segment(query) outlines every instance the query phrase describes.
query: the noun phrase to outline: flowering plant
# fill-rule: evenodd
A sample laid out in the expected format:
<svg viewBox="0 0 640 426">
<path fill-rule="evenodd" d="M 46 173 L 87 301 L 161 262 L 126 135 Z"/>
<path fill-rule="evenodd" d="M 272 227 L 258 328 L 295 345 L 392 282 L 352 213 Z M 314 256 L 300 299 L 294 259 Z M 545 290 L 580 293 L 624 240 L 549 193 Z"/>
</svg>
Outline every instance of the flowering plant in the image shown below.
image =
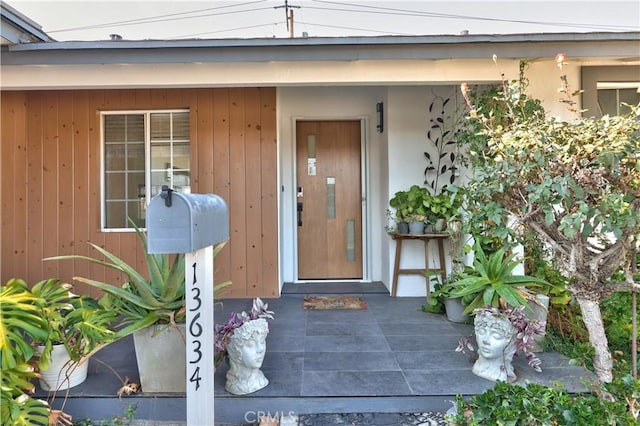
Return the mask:
<svg viewBox="0 0 640 426">
<path fill-rule="evenodd" d="M 535 336 L 543 336 L 545 323 L 538 320 L 528 318 L 524 313 L 525 305 L 521 305 L 515 308 L 501 309 L 490 306 L 473 310 L 474 315 L 478 315 L 484 313 L 495 316 L 508 319 L 515 329 L 514 339 L 513 343 L 516 354 L 523 353 L 530 367 L 536 371 L 541 373 L 541 361 L 533 351 L 535 347 Z M 467 354 L 467 351 L 474 352 L 476 351 L 473 341 L 473 334 L 460 339 L 456 352 L 461 352 Z"/>
<path fill-rule="evenodd" d="M 224 359 L 228 358 L 227 346 L 231 337 L 234 333 L 236 329 L 240 327 L 247 322 L 261 318 L 269 319 L 273 319 L 274 312 L 268 310 L 268 303 L 265 303 L 259 298 L 254 299 L 251 311 L 248 313 L 244 311 L 240 313 L 232 312 L 228 321 L 224 324 L 219 324 L 215 326 L 214 348 L 214 361 L 216 366 Z"/>
</svg>

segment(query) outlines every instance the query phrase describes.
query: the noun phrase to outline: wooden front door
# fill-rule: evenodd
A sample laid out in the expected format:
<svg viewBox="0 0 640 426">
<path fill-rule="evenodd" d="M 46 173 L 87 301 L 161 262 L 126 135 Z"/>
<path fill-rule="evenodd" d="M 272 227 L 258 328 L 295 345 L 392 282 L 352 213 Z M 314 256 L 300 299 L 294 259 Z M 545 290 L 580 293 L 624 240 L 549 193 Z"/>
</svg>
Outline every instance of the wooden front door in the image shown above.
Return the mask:
<svg viewBox="0 0 640 426">
<path fill-rule="evenodd" d="M 362 206 L 361 175 L 361 132 L 360 121 L 298 121 L 296 126 L 297 206 L 298 279 L 326 280 L 333 279 L 362 279 Z"/>
</svg>

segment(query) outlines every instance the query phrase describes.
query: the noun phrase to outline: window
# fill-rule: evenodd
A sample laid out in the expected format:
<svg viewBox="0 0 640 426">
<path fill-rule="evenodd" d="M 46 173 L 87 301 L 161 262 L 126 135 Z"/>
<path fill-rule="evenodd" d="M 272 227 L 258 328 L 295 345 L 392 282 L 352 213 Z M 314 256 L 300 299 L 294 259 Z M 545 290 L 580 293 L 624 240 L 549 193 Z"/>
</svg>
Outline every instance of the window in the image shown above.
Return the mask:
<svg viewBox="0 0 640 426">
<path fill-rule="evenodd" d="M 589 117 L 600 117 L 605 114 L 614 115 L 623 114 L 629 110 L 624 108 L 620 108 L 620 101 L 635 105 L 640 97 L 636 92 L 640 84 L 638 80 L 638 66 L 626 65 L 619 66 L 586 66 L 582 67 L 581 89 L 582 93 L 582 107 L 585 111 L 583 115 Z"/>
<path fill-rule="evenodd" d="M 103 196 L 102 229 L 119 229 L 132 228 L 127 218 L 131 218 L 137 226 L 144 227 L 146 207 L 150 199 L 159 193 L 164 184 L 177 191 L 190 193 L 190 139 L 189 112 L 185 110 L 168 110 L 164 111 L 152 111 L 102 112 L 103 172 L 102 192 Z"/>
<path fill-rule="evenodd" d="M 618 82 L 614 83 L 597 82 L 597 95 L 599 111 L 601 115 L 607 114 L 611 116 L 622 115 L 630 112 L 630 108 L 620 104 L 623 102 L 630 105 L 637 105 L 640 100 L 640 94 L 638 90 L 640 83 L 622 83 Z"/>
</svg>

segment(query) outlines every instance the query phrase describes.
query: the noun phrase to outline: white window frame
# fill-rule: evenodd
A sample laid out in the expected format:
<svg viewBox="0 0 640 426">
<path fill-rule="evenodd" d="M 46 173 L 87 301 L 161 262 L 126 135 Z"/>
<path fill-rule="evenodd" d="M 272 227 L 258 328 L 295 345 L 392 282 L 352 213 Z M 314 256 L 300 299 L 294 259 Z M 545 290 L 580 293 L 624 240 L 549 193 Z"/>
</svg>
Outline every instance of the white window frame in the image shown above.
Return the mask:
<svg viewBox="0 0 640 426">
<path fill-rule="evenodd" d="M 151 186 L 151 122 L 150 118 L 151 114 L 176 113 L 190 113 L 190 109 L 147 109 L 145 110 L 124 110 L 100 111 L 100 205 L 101 231 L 106 233 L 113 232 L 135 232 L 135 228 L 108 228 L 106 225 L 107 220 L 106 197 L 106 167 L 105 163 L 106 157 L 105 146 L 106 148 L 105 135 L 105 117 L 111 115 L 144 115 L 144 127 L 145 175 L 144 181 L 147 195 Z M 145 207 L 149 204 L 151 197 L 145 196 Z M 173 148 L 171 151 L 171 161 L 173 164 Z M 189 171 L 190 178 L 192 168 L 190 164 Z M 191 151 L 191 138 L 189 138 L 189 145 Z M 169 186 L 172 187 L 173 175 Z M 127 200 L 131 199 L 128 196 Z"/>
</svg>

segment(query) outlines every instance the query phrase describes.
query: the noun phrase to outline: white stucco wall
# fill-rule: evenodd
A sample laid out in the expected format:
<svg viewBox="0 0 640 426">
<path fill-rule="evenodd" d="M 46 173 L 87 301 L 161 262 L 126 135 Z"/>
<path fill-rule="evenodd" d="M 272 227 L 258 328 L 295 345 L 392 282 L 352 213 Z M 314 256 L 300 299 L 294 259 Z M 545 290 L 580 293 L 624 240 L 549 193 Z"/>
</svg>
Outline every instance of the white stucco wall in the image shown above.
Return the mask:
<svg viewBox="0 0 640 426">
<path fill-rule="evenodd" d="M 425 177 L 424 173 L 427 163 L 424 152 L 428 151 L 435 159 L 435 147 L 427 138 L 427 132 L 430 126 L 429 119 L 436 111 L 429 113 L 429 106 L 436 97 L 450 99 L 445 108 L 445 123 L 451 122 L 455 115 L 463 112 L 456 106 L 458 101 L 458 86 L 448 85 L 446 86 L 427 86 L 393 87 L 389 89 L 388 103 L 389 173 L 389 191 L 386 195 L 387 201 L 398 191 L 409 189 L 413 185 L 425 186 Z M 400 265 L 400 269 L 416 269 L 424 267 L 424 244 L 420 241 L 404 241 Z M 426 279 L 418 275 L 399 275 L 397 296 L 426 296 Z M 389 274 L 384 281 L 388 284 L 392 283 L 395 254 L 395 242 L 387 235 L 387 241 L 390 245 L 390 255 L 387 260 L 389 267 Z M 435 243 L 431 243 L 429 253 L 430 267 L 439 266 Z M 445 244 L 449 272 L 451 265 L 449 253 L 449 245 Z M 439 181 L 439 187 L 448 182 Z"/>
<path fill-rule="evenodd" d="M 581 87 L 580 68 L 579 63 L 569 60 L 568 64 L 561 69 L 559 69 L 553 60 L 530 62 L 526 75 L 530 82 L 529 94 L 534 98 L 540 99 L 545 109 L 552 116 L 556 116 L 566 120 L 574 119 L 576 114 L 569 112 L 565 104 L 559 102 L 563 95 L 557 91 L 562 87 L 560 76 L 566 74 L 571 90 L 579 90 Z M 579 95 L 575 100 L 579 102 L 580 98 Z"/>
</svg>

